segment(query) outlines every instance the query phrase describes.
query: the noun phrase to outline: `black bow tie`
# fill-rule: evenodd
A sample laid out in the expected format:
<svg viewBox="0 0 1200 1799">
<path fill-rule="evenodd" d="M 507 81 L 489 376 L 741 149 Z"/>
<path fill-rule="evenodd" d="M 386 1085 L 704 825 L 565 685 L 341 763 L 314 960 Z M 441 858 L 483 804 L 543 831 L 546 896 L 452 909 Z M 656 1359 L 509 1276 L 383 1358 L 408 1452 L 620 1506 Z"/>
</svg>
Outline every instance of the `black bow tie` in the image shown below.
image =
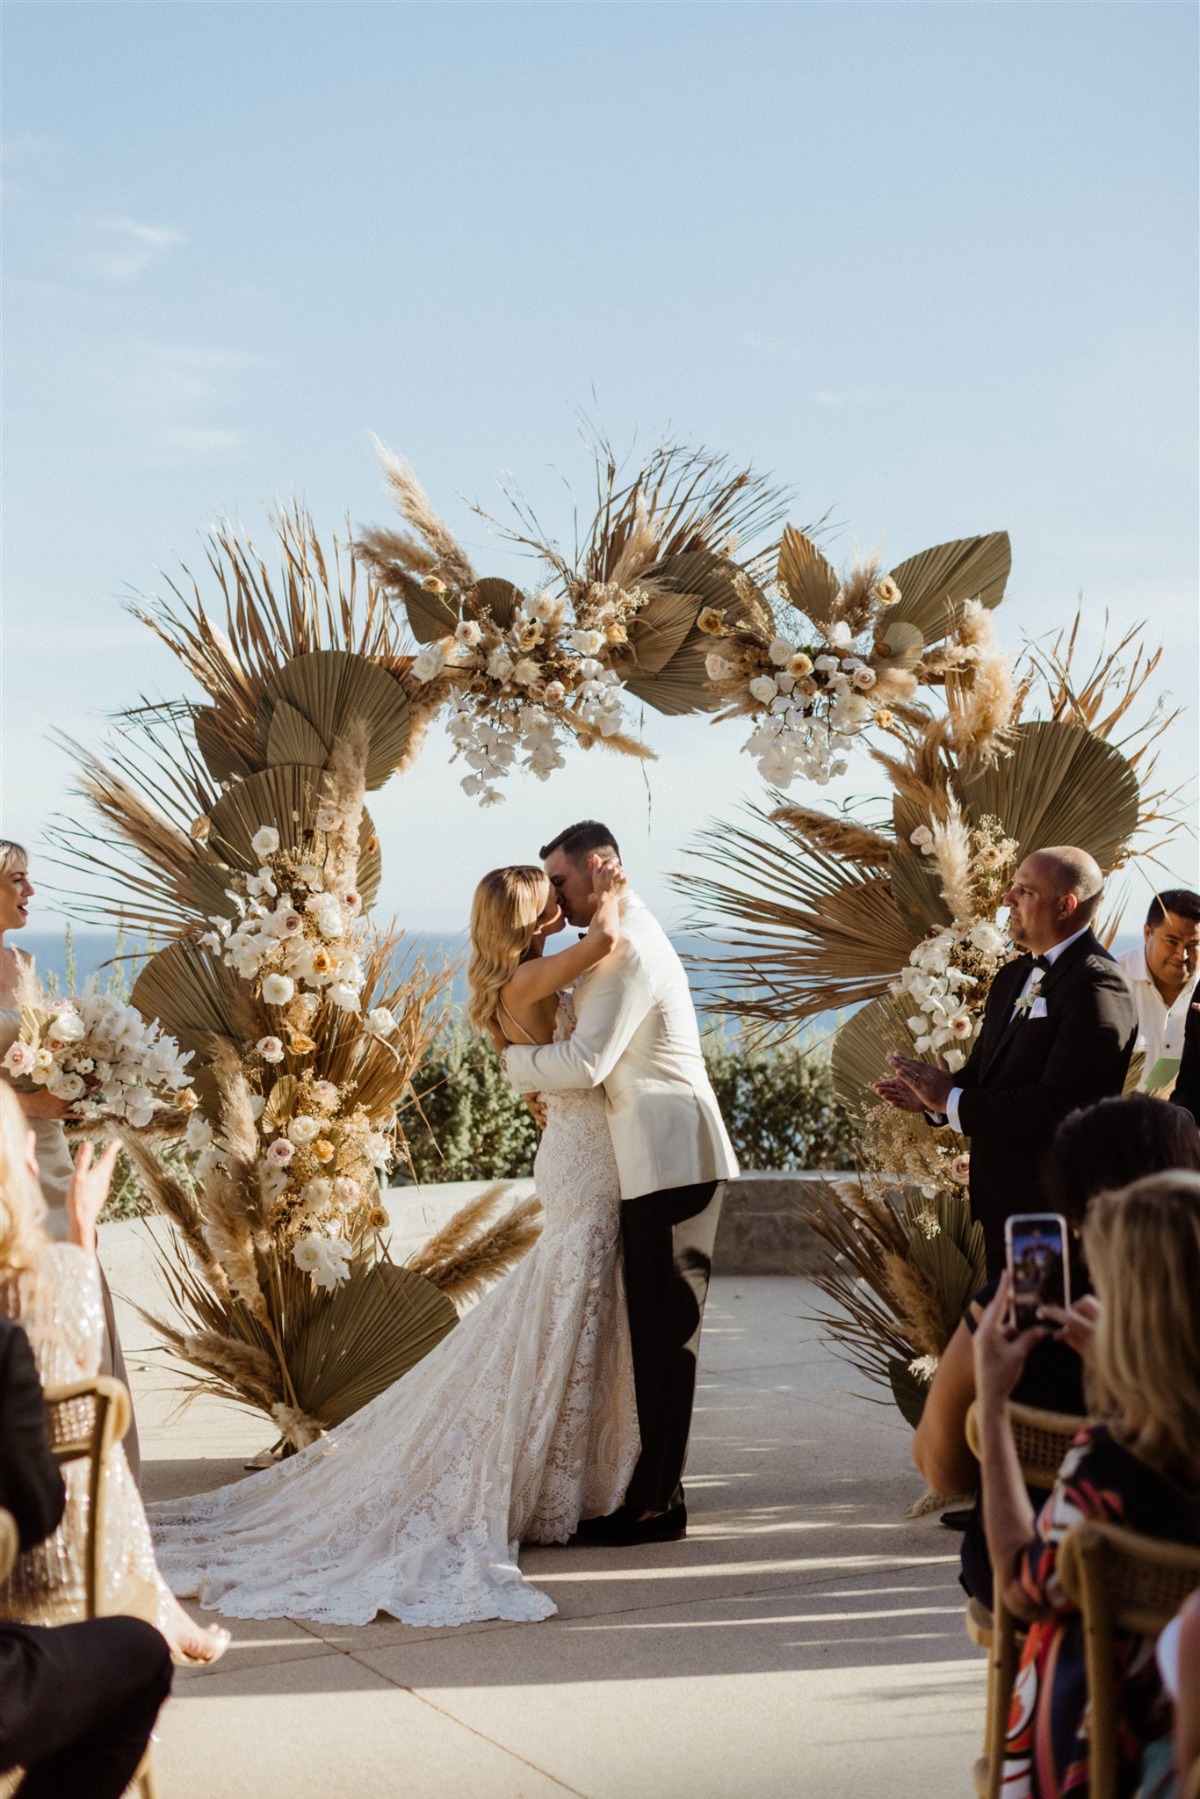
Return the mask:
<svg viewBox="0 0 1200 1799">
<path fill-rule="evenodd" d="M 1044 955 L 1039 955 L 1031 957 L 1031 970 L 1047 971 L 1052 965 L 1048 957 Z"/>
</svg>

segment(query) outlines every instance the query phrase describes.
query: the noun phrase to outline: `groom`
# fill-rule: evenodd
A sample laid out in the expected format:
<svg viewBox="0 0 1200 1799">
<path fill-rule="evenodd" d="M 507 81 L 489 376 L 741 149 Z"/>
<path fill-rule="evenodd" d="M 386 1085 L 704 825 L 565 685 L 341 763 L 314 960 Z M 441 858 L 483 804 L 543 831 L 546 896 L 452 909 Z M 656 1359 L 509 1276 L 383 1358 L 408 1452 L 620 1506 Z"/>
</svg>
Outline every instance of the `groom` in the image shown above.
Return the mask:
<svg viewBox="0 0 1200 1799">
<path fill-rule="evenodd" d="M 665 933 L 643 903 L 630 892 L 622 901 L 622 939 L 612 954 L 581 979 L 575 990 L 576 1028 L 569 1040 L 544 1046 L 510 1045 L 504 1053 L 508 1074 L 516 1089 L 527 1092 L 603 1087 L 621 1188 L 622 1247 L 642 1451 L 622 1507 L 606 1518 L 585 1521 L 579 1534 L 594 1542 L 617 1544 L 678 1540 L 687 1530 L 682 1484 L 695 1388 L 700 1335 L 719 1211 L 718 1186 L 739 1171 L 703 1061 L 696 1019 L 685 972 Z M 568 923 L 585 928 L 596 908 L 592 870 L 602 862 L 620 861 L 612 831 L 596 821 L 583 821 L 558 834 L 540 853 Z"/>
</svg>

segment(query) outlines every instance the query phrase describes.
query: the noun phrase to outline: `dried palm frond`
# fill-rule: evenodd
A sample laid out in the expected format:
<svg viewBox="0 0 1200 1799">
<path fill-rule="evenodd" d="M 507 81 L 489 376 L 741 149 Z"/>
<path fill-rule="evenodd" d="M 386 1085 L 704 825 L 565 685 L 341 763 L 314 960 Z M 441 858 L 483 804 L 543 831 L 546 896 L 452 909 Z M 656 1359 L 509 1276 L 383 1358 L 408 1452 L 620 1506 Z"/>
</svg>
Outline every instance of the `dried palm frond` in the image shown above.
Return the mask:
<svg viewBox="0 0 1200 1799">
<path fill-rule="evenodd" d="M 197 709 L 196 728 L 201 753 L 218 780 L 263 767 L 257 715 L 268 683 L 294 658 L 333 648 L 384 662 L 395 658 L 397 645 L 391 615 L 380 587 L 367 581 L 365 599 L 360 602 L 354 558 L 344 561 L 337 542 L 328 560 L 308 511 L 296 504 L 271 511 L 267 519 L 281 566 L 275 575 L 244 534 L 230 522 L 214 526 L 207 555 L 208 570 L 220 592 L 223 624 L 207 614 L 198 581 L 184 566 L 180 581 L 167 580 L 167 595 L 133 605 L 130 611 L 165 643 L 211 699 L 211 706 Z"/>
<path fill-rule="evenodd" d="M 988 610 L 1001 604 L 1011 566 L 1011 544 L 1006 531 L 936 545 L 915 555 L 891 570 L 891 577 L 900 589 L 901 599 L 888 613 L 890 623 L 909 623 L 918 628 L 927 644 L 935 643 L 954 629 L 968 600 L 977 600 Z"/>
<path fill-rule="evenodd" d="M 954 773 L 954 787 L 973 821 L 991 815 L 1017 844 L 1017 860 L 1050 844 L 1073 844 L 1091 853 L 1106 874 L 1127 859 L 1130 842 L 1139 825 L 1139 785 L 1134 769 L 1118 749 L 1078 724 L 1051 720 L 1029 720 L 1014 729 L 1010 754 L 988 764 L 966 763 Z"/>
<path fill-rule="evenodd" d="M 673 876 L 672 884 L 698 908 L 686 926 L 709 933 L 737 925 L 739 954 L 706 964 L 718 977 L 724 1009 L 765 1026 L 791 1028 L 799 1019 L 842 1005 L 853 1005 L 885 993 L 921 937 L 901 919 L 885 876 L 846 871 L 835 850 L 799 844 L 786 825 L 756 807 L 749 807 L 750 829 L 722 827 L 702 833 L 690 857 L 707 867 L 715 864 L 734 878 L 728 882 L 697 874 Z"/>
<path fill-rule="evenodd" d="M 203 1214 L 194 1196 L 177 1176 L 171 1172 L 153 1152 L 140 1133 L 118 1125 L 117 1133 L 138 1175 L 141 1186 L 157 1210 L 170 1220 L 198 1269 L 223 1300 L 231 1297 L 224 1273 L 205 1236 Z"/>
<path fill-rule="evenodd" d="M 494 1221 L 492 1215 L 508 1190 L 507 1184 L 499 1181 L 458 1211 L 405 1265 L 431 1281 L 461 1309 L 513 1268 L 537 1239 L 541 1231 L 541 1206 L 535 1197 L 525 1200 Z"/>
<path fill-rule="evenodd" d="M 845 817 L 837 817 L 790 801 L 775 808 L 770 814 L 771 821 L 787 826 L 801 842 L 824 850 L 860 867 L 886 867 L 895 848 L 895 840 Z"/>
<path fill-rule="evenodd" d="M 1178 803 L 1180 791 L 1156 786 L 1157 748 L 1164 734 L 1179 719 L 1181 708 L 1169 710 L 1161 693 L 1147 708 L 1149 684 L 1160 670 L 1163 647 L 1147 648 L 1142 624 L 1132 626 L 1110 650 L 1107 645 L 1108 614 L 1093 662 L 1082 672 L 1077 672 L 1083 611 L 1081 604 L 1069 628 L 1061 632 L 1047 648 L 1035 642 L 1027 644 L 1027 678 L 1046 702 L 1052 720 L 1078 724 L 1121 751 L 1139 778 L 1138 855 L 1153 859 L 1183 825 Z M 1142 841 L 1153 830 L 1162 833 L 1152 844 Z"/>
</svg>

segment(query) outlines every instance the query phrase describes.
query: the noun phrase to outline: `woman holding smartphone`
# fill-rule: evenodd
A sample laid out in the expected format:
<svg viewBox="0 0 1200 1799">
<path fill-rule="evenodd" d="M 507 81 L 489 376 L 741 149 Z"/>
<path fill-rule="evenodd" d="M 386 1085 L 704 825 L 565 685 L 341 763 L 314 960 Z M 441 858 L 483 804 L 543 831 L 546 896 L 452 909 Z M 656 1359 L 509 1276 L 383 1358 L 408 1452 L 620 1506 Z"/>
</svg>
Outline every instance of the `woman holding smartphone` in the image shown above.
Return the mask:
<svg viewBox="0 0 1200 1799">
<path fill-rule="evenodd" d="M 1087 1373 L 1090 1416 L 1064 1460 L 1055 1487 L 1037 1515 L 1023 1481 L 1006 1408 L 1030 1352 L 1047 1335 L 1044 1325 L 1018 1332 L 1010 1320 L 1010 1279 L 1006 1271 L 976 1330 L 974 1353 L 982 1448 L 982 1486 L 988 1543 L 994 1567 L 1005 1572 L 1004 1601 L 1029 1628 L 1014 1689 L 1002 1786 L 1009 1799 L 1044 1799 L 1089 1787 L 1088 1703 L 1081 1616 L 1066 1601 L 1055 1572 L 1059 1546 L 1069 1527 L 1089 1518 L 1186 1544 L 1200 1544 L 1200 1243 L 1200 1175 L 1176 1170 L 1094 1198 L 1083 1228 L 1083 1247 L 1097 1302 L 1096 1327 Z M 1124 1633 L 1117 1642 L 1118 1714 L 1122 1720 L 1120 1793 L 1135 1791 L 1143 1748 L 1171 1728 L 1150 1641 Z"/>
</svg>

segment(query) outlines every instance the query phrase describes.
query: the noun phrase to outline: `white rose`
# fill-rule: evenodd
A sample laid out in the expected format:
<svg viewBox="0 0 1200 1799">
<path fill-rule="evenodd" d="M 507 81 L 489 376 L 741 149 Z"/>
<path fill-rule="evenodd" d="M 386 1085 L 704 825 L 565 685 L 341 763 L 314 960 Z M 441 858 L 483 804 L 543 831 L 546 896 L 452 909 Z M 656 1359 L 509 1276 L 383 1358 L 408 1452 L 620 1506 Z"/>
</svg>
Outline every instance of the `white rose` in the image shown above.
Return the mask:
<svg viewBox="0 0 1200 1799">
<path fill-rule="evenodd" d="M 411 671 L 414 678 L 423 683 L 427 683 L 437 678 L 441 673 L 445 665 L 440 646 L 435 644 L 423 647 L 413 660 Z"/>
<path fill-rule="evenodd" d="M 276 1064 L 282 1061 L 285 1053 L 283 1044 L 277 1036 L 265 1036 L 255 1044 L 256 1051 L 263 1060 L 270 1064 Z"/>
<path fill-rule="evenodd" d="M 54 1074 L 47 1083 L 48 1090 L 57 1097 L 67 1102 L 73 1101 L 82 1097 L 86 1091 L 86 1084 L 78 1074 L 61 1071 Z"/>
<path fill-rule="evenodd" d="M 333 1004 L 349 1012 L 358 1012 L 360 1008 L 359 993 L 355 987 L 344 981 L 339 981 L 331 984 L 328 989 L 328 995 Z"/>
<path fill-rule="evenodd" d="M 2 1066 L 12 1077 L 20 1077 L 31 1073 L 35 1065 L 35 1053 L 30 1045 L 17 1039 L 11 1046 L 3 1058 Z"/>
<path fill-rule="evenodd" d="M 319 1211 L 329 1204 L 333 1190 L 331 1181 L 324 1177 L 314 1177 L 300 1191 L 300 1197 L 306 1208 L 313 1211 Z"/>
<path fill-rule="evenodd" d="M 996 956 L 1002 953 L 1005 946 L 1004 934 L 990 921 L 982 920 L 971 929 L 968 939 L 972 946 L 986 956 Z"/>
<path fill-rule="evenodd" d="M 544 701 L 547 705 L 556 706 L 562 702 L 566 694 L 566 689 L 563 683 L 559 681 L 551 681 L 544 689 Z"/>
<path fill-rule="evenodd" d="M 870 690 L 876 683 L 877 678 L 874 671 L 866 665 L 860 664 L 854 670 L 851 677 L 853 685 L 861 691 Z"/>
<path fill-rule="evenodd" d="M 771 661 L 777 666 L 783 668 L 789 665 L 795 653 L 795 648 L 789 641 L 781 636 L 776 636 L 768 646 L 768 654 Z"/>
<path fill-rule="evenodd" d="M 341 1238 L 328 1238 L 315 1231 L 297 1242 L 293 1251 L 293 1259 L 301 1270 L 311 1275 L 314 1287 L 331 1290 L 350 1276 L 349 1264 L 352 1253 L 350 1244 Z"/>
<path fill-rule="evenodd" d="M 479 644 L 482 635 L 481 628 L 478 623 L 472 620 L 462 620 L 456 627 L 454 635 L 458 643 L 468 648 L 474 648 Z"/>
<path fill-rule="evenodd" d="M 337 1178 L 333 1184 L 334 1195 L 339 1205 L 347 1208 L 357 1204 L 361 1195 L 360 1183 L 351 1178 L 343 1176 Z"/>
<path fill-rule="evenodd" d="M 958 1184 L 965 1184 L 969 1181 L 970 1163 L 969 1153 L 963 1153 L 953 1158 L 950 1165 L 951 1176 Z"/>
<path fill-rule="evenodd" d="M 591 658 L 596 656 L 604 649 L 605 639 L 603 633 L 596 630 L 583 630 L 577 629 L 570 634 L 569 641 L 571 647 L 583 656 Z"/>
<path fill-rule="evenodd" d="M 553 620 L 557 615 L 559 608 L 558 603 L 553 596 L 544 590 L 533 595 L 527 606 L 528 612 L 535 618 L 543 623 Z"/>
<path fill-rule="evenodd" d="M 873 591 L 877 603 L 882 607 L 889 607 L 899 602 L 901 598 L 901 591 L 895 581 L 889 576 L 884 576 L 876 581 Z"/>
<path fill-rule="evenodd" d="M 316 819 L 316 827 L 324 833 L 328 833 L 336 830 L 341 822 L 341 815 L 338 809 L 331 805 L 324 805 L 318 808 Z"/>
<path fill-rule="evenodd" d="M 287 1136 L 294 1145 L 301 1148 L 307 1147 L 320 1135 L 321 1127 L 320 1121 L 308 1114 L 295 1115 L 289 1122 L 287 1128 Z"/>
<path fill-rule="evenodd" d="M 265 1003 L 271 1006 L 282 1006 L 288 1004 L 294 996 L 295 989 L 293 980 L 287 976 L 273 973 L 266 976 L 263 981 L 262 996 Z"/>
<path fill-rule="evenodd" d="M 512 658 L 502 646 L 491 653 L 487 665 L 487 672 L 492 679 L 505 684 L 512 675 L 515 664 Z"/>
<path fill-rule="evenodd" d="M 385 1133 L 376 1131 L 368 1134 L 362 1145 L 364 1152 L 375 1167 L 385 1171 L 392 1160 L 392 1145 Z"/>
<path fill-rule="evenodd" d="M 62 1043 L 80 1042 L 86 1035 L 86 1028 L 78 1013 L 73 1007 L 65 1006 L 55 1015 L 47 1033 Z"/>
<path fill-rule="evenodd" d="M 396 1030 L 396 1020 L 391 1010 L 383 1005 L 372 1009 L 367 1015 L 364 1028 L 372 1035 L 379 1037 L 390 1036 Z"/>
<path fill-rule="evenodd" d="M 761 675 L 749 681 L 748 691 L 751 697 L 763 704 L 769 704 L 776 696 L 777 691 L 773 677 Z"/>
<path fill-rule="evenodd" d="M 277 852 L 280 846 L 280 836 L 277 830 L 268 826 L 261 826 L 251 841 L 251 848 L 256 857 L 261 860 Z"/>
<path fill-rule="evenodd" d="M 280 1138 L 271 1143 L 266 1153 L 266 1161 L 273 1166 L 286 1167 L 294 1157 L 295 1149 L 292 1143 L 285 1138 Z"/>
<path fill-rule="evenodd" d="M 734 673 L 734 666 L 725 658 L 716 652 L 708 652 L 705 661 L 706 674 L 711 681 L 724 681 L 732 677 Z"/>
</svg>

